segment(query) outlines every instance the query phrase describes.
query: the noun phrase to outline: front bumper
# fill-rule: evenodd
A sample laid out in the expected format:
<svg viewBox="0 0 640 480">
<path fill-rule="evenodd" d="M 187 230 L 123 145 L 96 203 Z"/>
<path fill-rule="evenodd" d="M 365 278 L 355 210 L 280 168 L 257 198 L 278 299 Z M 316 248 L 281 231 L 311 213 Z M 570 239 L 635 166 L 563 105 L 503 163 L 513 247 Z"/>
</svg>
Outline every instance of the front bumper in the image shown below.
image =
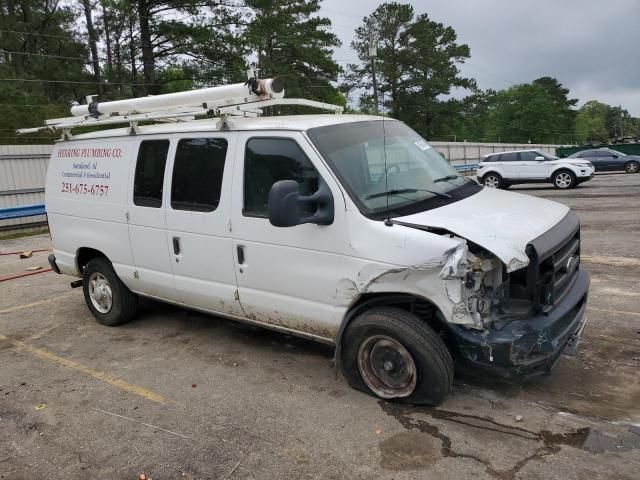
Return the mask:
<svg viewBox="0 0 640 480">
<path fill-rule="evenodd" d="M 580 268 L 572 286 L 558 305 L 547 314 L 539 314 L 527 319 L 501 320 L 500 324 L 483 331 L 469 329 L 459 325 L 450 325 L 452 334 L 457 342 L 460 362 L 486 371 L 500 377 L 516 380 L 524 380 L 537 376 L 548 374 L 562 353 L 574 355 L 587 323 L 585 314 L 590 277 L 587 271 Z"/>
<path fill-rule="evenodd" d="M 595 170 L 593 169 L 582 169 L 577 173 L 576 177 L 578 181 L 582 182 L 587 181 L 593 178 L 595 174 Z"/>
</svg>

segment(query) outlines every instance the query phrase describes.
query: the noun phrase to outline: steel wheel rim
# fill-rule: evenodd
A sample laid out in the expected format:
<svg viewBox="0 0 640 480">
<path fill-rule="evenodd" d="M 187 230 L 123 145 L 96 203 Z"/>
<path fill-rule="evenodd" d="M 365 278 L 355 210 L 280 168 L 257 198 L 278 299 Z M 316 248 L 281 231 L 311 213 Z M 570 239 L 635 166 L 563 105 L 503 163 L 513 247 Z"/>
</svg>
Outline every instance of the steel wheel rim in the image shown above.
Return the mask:
<svg viewBox="0 0 640 480">
<path fill-rule="evenodd" d="M 376 335 L 366 339 L 360 346 L 357 357 L 359 371 L 364 382 L 377 396 L 387 399 L 408 397 L 415 390 L 417 379 L 417 371 L 414 360 L 409 352 L 403 345 L 393 338 L 383 335 Z"/>
<path fill-rule="evenodd" d="M 639 165 L 635 163 L 630 163 L 627 167 L 627 173 L 636 173 L 639 169 Z"/>
<path fill-rule="evenodd" d="M 572 182 L 572 179 L 570 174 L 563 172 L 556 175 L 556 177 L 555 182 L 558 187 L 562 188 L 566 188 L 570 186 Z"/>
<path fill-rule="evenodd" d="M 89 278 L 88 285 L 89 296 L 94 307 L 99 312 L 105 314 L 111 310 L 113 303 L 113 295 L 111 287 L 105 276 L 98 272 L 94 272 Z"/>
<path fill-rule="evenodd" d="M 499 184 L 499 182 L 498 178 L 492 175 L 487 177 L 486 177 L 484 181 L 484 185 L 490 188 L 497 188 Z"/>
</svg>

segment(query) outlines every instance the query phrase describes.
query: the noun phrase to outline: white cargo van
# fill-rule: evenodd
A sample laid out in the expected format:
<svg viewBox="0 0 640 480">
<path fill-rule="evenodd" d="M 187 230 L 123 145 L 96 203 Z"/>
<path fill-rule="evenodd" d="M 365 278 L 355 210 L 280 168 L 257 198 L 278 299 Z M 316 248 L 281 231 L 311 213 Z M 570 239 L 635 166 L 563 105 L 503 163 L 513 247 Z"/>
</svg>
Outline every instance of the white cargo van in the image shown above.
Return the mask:
<svg viewBox="0 0 640 480">
<path fill-rule="evenodd" d="M 54 249 L 49 261 L 57 272 L 81 278 L 87 306 L 100 323 L 112 326 L 133 318 L 140 295 L 336 345 L 336 361 L 350 385 L 383 398 L 433 406 L 443 401 L 451 386 L 455 364 L 469 365 L 500 376 L 520 379 L 548 372 L 562 353 L 575 349 L 584 328 L 589 275 L 580 264 L 580 231 L 577 216 L 564 205 L 538 198 L 483 187 L 460 175 L 422 138 L 400 121 L 374 116 L 323 114 L 246 118 L 235 116 L 113 129 L 71 136 L 69 124 L 64 127 L 65 139 L 55 144 L 47 174 L 46 205 Z M 113 119 L 96 105 L 85 121 Z"/>
</svg>

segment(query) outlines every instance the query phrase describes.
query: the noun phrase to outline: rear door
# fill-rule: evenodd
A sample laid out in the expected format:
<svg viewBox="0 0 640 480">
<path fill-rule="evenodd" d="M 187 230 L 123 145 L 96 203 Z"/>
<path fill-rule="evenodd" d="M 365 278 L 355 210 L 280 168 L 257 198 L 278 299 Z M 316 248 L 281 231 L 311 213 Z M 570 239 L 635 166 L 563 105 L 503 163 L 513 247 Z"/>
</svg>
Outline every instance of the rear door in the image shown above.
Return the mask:
<svg viewBox="0 0 640 480">
<path fill-rule="evenodd" d="M 618 171 L 623 170 L 625 162 L 625 155 L 619 152 L 607 150 L 604 157 L 605 167 L 608 171 Z"/>
<path fill-rule="evenodd" d="M 498 163 L 499 165 L 499 171 L 504 179 L 519 179 L 521 175 L 521 163 L 518 157 L 518 152 L 507 152 L 502 154 Z"/>
<path fill-rule="evenodd" d="M 306 138 L 299 132 L 243 132 L 238 135 L 237 165 L 234 171 L 233 188 L 232 220 L 236 266 L 240 301 L 246 316 L 251 320 L 304 333 L 319 339 L 334 340 L 343 311 L 337 306 L 336 283 L 345 265 L 345 256 L 339 252 L 344 252 L 346 239 L 344 198 L 334 179 Z M 330 225 L 305 224 L 287 228 L 272 226 L 268 218 L 268 194 L 274 182 L 282 180 L 298 181 L 302 195 L 310 195 L 316 191 L 321 177 L 333 194 L 335 209 L 334 222 Z"/>
<path fill-rule="evenodd" d="M 167 243 L 164 197 L 166 168 L 171 142 L 167 139 L 150 139 L 139 142 L 136 162 L 132 164 L 133 192 L 129 199 L 128 214 L 130 242 L 136 271 L 134 275 L 136 279 L 131 286 L 135 291 L 164 299 L 177 300 Z"/>
<path fill-rule="evenodd" d="M 601 166 L 600 170 L 607 171 L 617 170 L 616 161 L 618 157 L 616 154 L 607 150 L 599 150 L 597 153 L 597 157 L 595 157 L 599 165 Z"/>
<path fill-rule="evenodd" d="M 173 139 L 175 146 L 170 176 L 171 180 L 166 209 L 167 236 L 166 245 L 170 255 L 175 284 L 179 300 L 187 306 L 238 316 L 242 314 L 237 298 L 237 287 L 234 268 L 230 221 L 231 201 L 231 184 L 236 134 L 215 132 L 207 134 Z"/>
</svg>

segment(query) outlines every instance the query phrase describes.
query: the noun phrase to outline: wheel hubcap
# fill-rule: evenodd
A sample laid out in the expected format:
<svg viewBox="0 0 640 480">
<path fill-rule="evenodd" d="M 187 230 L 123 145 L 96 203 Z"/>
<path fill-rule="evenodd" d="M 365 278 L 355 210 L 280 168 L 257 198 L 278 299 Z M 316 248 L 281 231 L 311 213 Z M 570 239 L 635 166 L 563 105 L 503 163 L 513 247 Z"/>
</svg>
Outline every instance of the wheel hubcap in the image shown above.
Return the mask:
<svg viewBox="0 0 640 480">
<path fill-rule="evenodd" d="M 367 386 L 377 395 L 382 398 L 400 398 L 409 396 L 414 390 L 416 385 L 416 370 L 415 363 L 411 355 L 404 346 L 394 339 L 383 335 L 378 335 L 367 338 L 361 345 L 358 352 L 358 367 L 362 378 Z"/>
<path fill-rule="evenodd" d="M 492 188 L 497 188 L 499 184 L 499 181 L 497 177 L 493 176 L 490 176 L 485 179 L 484 184 L 486 186 Z"/>
<path fill-rule="evenodd" d="M 627 166 L 627 172 L 630 173 L 636 173 L 639 169 L 639 165 L 634 163 L 632 163 Z"/>
<path fill-rule="evenodd" d="M 571 176 L 567 173 L 561 173 L 556 176 L 556 178 L 555 182 L 558 187 L 562 188 L 566 188 L 570 186 L 572 182 L 572 180 Z"/>
<path fill-rule="evenodd" d="M 95 272 L 90 276 L 88 288 L 91 301 L 95 309 L 102 314 L 107 313 L 111 310 L 113 302 L 112 291 L 111 287 L 107 279 L 101 273 Z"/>
</svg>

